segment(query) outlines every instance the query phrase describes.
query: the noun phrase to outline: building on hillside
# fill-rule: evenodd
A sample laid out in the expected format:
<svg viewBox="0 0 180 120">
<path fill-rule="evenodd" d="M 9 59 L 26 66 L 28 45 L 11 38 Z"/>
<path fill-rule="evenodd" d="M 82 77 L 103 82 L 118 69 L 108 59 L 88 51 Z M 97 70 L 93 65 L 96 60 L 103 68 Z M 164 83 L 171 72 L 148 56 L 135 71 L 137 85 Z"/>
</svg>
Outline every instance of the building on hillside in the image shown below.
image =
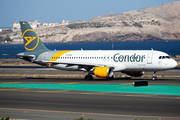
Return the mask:
<svg viewBox="0 0 180 120">
<path fill-rule="evenodd" d="M 35 27 L 36 28 L 44 27 L 51 26 L 55 26 L 60 25 L 60 24 L 56 22 L 50 23 L 46 23 L 38 22 L 38 20 L 33 21 L 35 22 L 28 22 L 34 30 Z M 13 25 L 13 29 L 12 27 L 13 31 L 16 31 L 16 29 L 20 29 L 20 23 L 18 22 L 14 22 Z M 65 21 L 64 19 L 63 24 L 64 25 L 68 25 L 68 21 Z"/>
<path fill-rule="evenodd" d="M 38 22 L 38 20 L 33 21 L 35 22 L 28 22 L 31 26 L 32 28 L 36 28 L 44 25 L 43 24 L 42 22 Z M 13 25 L 13 29 L 20 29 L 20 23 L 18 22 L 14 22 Z"/>
<path fill-rule="evenodd" d="M 63 19 L 61 24 L 64 25 L 68 25 L 69 22 L 64 20 Z"/>
<path fill-rule="evenodd" d="M 16 39 L 17 37 L 17 35 L 13 35 L 15 36 L 10 36 L 11 41 L 12 39 Z"/>
<path fill-rule="evenodd" d="M 20 25 L 19 22 L 13 22 L 13 29 L 20 29 Z"/>
<path fill-rule="evenodd" d="M 29 22 L 29 24 L 30 24 L 32 28 L 37 28 L 43 26 L 43 23 L 42 22 L 38 22 L 38 20 L 33 21 L 35 22 Z"/>
<path fill-rule="evenodd" d="M 49 23 L 43 23 L 43 26 L 49 26 Z"/>
<path fill-rule="evenodd" d="M 57 22 L 52 22 L 54 23 L 49 23 L 49 26 L 53 26 L 57 25 Z"/>
</svg>

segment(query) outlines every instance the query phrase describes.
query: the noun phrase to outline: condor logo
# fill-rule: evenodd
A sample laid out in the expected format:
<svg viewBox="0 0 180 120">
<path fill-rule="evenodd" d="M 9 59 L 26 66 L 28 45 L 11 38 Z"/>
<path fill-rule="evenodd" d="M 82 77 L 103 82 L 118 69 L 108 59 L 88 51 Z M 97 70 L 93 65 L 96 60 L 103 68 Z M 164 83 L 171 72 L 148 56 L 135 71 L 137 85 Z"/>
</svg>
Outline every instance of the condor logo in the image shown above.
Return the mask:
<svg viewBox="0 0 180 120">
<path fill-rule="evenodd" d="M 34 30 L 30 29 L 28 29 L 25 31 L 24 32 L 22 36 L 24 39 L 25 46 L 24 46 L 26 50 L 32 51 L 33 50 L 38 46 L 39 42 L 39 37 L 35 34 Z"/>
</svg>

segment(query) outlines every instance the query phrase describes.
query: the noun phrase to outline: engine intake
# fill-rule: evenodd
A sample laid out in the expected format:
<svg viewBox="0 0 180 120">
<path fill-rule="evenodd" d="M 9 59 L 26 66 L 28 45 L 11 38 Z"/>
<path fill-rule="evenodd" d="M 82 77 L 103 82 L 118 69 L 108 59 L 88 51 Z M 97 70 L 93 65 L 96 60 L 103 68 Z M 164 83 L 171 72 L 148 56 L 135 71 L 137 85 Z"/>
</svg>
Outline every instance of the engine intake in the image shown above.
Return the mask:
<svg viewBox="0 0 180 120">
<path fill-rule="evenodd" d="M 93 71 L 93 74 L 98 77 L 106 78 L 110 78 L 113 77 L 113 68 L 111 67 L 95 67 Z"/>
</svg>

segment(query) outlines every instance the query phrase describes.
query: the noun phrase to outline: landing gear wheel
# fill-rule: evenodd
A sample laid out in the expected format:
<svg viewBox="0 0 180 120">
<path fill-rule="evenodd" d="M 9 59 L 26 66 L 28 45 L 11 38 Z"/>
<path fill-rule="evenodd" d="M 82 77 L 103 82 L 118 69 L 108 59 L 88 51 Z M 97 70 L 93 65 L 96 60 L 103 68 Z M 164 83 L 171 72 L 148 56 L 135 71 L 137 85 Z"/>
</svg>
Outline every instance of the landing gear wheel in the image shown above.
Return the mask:
<svg viewBox="0 0 180 120">
<path fill-rule="evenodd" d="M 152 77 L 152 79 L 153 81 L 157 79 L 157 77 Z"/>
<path fill-rule="evenodd" d="M 93 78 L 93 76 L 91 75 L 86 75 L 85 78 L 85 80 L 92 80 Z"/>
<path fill-rule="evenodd" d="M 113 76 L 109 78 L 105 78 L 108 80 L 113 80 L 114 78 L 114 76 Z"/>
<path fill-rule="evenodd" d="M 152 79 L 153 81 L 157 79 L 157 77 L 155 77 L 156 71 L 155 72 L 154 70 Z"/>
</svg>

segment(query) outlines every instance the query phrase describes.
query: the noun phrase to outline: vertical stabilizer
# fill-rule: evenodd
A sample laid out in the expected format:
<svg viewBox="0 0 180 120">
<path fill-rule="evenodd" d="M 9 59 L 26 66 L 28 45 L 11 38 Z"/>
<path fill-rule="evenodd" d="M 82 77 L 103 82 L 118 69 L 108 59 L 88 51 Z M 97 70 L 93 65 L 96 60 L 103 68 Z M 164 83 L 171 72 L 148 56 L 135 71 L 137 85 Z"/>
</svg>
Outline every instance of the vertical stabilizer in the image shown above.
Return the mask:
<svg viewBox="0 0 180 120">
<path fill-rule="evenodd" d="M 28 22 L 24 21 L 20 21 L 21 28 L 23 40 L 24 40 L 24 47 L 27 53 L 28 52 L 44 52 L 49 50 L 42 42 L 39 37 L 40 36 L 37 36 L 35 32 L 31 27 Z"/>
</svg>

